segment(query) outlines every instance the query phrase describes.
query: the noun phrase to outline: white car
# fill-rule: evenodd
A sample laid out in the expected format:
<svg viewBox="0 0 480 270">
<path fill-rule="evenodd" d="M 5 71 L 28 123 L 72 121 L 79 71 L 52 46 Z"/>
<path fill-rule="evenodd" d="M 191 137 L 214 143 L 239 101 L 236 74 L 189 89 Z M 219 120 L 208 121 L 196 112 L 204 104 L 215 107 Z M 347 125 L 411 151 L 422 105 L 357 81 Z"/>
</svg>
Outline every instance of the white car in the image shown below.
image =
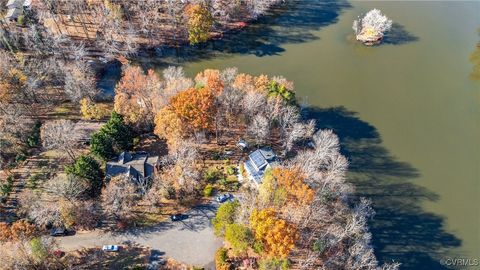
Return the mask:
<svg viewBox="0 0 480 270">
<path fill-rule="evenodd" d="M 121 248 L 117 245 L 104 245 L 102 248 L 103 251 L 111 252 L 115 252 L 119 251 L 119 248 Z"/>
</svg>

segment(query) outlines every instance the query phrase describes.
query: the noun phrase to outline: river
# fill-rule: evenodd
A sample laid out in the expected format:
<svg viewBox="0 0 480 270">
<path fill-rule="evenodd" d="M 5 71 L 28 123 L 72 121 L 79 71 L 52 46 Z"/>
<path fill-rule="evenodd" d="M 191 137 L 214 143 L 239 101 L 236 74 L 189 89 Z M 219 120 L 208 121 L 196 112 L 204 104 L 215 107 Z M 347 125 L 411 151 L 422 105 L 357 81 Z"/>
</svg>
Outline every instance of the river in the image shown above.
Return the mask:
<svg viewBox="0 0 480 270">
<path fill-rule="evenodd" d="M 480 260 L 480 149 L 478 141 L 480 137 L 480 83 L 468 79 L 472 66 L 468 59 L 479 39 L 477 30 L 480 26 L 480 2 L 428 1 L 297 1 L 288 12 L 279 12 L 250 26 L 243 32 L 226 36 L 225 40 L 213 42 L 199 51 L 182 49 L 179 58 L 165 56 L 141 62 L 146 67 L 153 67 L 159 70 L 169 64 L 182 65 L 190 76 L 206 68 L 223 68 L 235 66 L 242 72 L 255 74 L 282 75 L 295 82 L 297 97 L 311 105 L 311 116 L 317 119 L 319 127 L 335 129 L 342 141 L 342 150 L 350 161 L 349 179 L 357 188 L 358 194 L 371 198 L 376 212 L 375 218 L 370 222 L 375 250 L 380 261 L 401 261 L 403 269 L 449 269 L 441 263 L 441 259 L 461 257 Z M 392 32 L 381 46 L 366 47 L 353 41 L 352 20 L 373 8 L 379 8 L 395 22 Z"/>
</svg>

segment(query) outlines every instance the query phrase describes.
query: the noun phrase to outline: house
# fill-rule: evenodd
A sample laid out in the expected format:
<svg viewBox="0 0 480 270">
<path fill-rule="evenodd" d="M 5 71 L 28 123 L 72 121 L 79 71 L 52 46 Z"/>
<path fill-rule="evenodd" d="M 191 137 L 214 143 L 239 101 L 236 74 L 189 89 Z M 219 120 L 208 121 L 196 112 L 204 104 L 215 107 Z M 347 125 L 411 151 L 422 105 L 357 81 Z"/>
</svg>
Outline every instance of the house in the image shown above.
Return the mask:
<svg viewBox="0 0 480 270">
<path fill-rule="evenodd" d="M 111 161 L 107 162 L 106 169 L 106 178 L 109 179 L 112 177 L 122 174 L 124 174 L 133 179 L 138 181 L 143 178 L 151 177 L 158 167 L 159 163 L 159 156 L 151 156 L 146 152 L 122 152 L 116 159 Z"/>
<path fill-rule="evenodd" d="M 20 15 L 23 15 L 25 9 L 29 8 L 31 5 L 32 0 L 9 0 L 6 5 L 7 9 L 7 12 L 5 16 L 5 19 L 9 21 L 13 21 L 17 20 Z"/>
<path fill-rule="evenodd" d="M 259 186 L 267 169 L 275 165 L 276 161 L 276 156 L 272 149 L 268 148 L 262 148 L 254 151 L 248 156 L 248 160 L 243 163 L 244 167 L 249 179 L 253 182 L 255 186 Z"/>
</svg>

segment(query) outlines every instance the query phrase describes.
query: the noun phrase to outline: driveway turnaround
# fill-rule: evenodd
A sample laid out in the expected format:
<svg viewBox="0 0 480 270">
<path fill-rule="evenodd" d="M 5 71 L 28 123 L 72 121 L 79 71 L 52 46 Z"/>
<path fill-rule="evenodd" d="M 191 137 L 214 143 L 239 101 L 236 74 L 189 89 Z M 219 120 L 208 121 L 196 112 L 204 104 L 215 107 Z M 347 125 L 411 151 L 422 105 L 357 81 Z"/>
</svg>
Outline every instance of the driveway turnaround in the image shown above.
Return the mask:
<svg viewBox="0 0 480 270">
<path fill-rule="evenodd" d="M 71 251 L 83 248 L 96 247 L 100 247 L 104 245 L 116 244 L 120 245 L 127 241 L 151 248 L 161 253 L 166 257 L 170 257 L 178 261 L 191 265 L 205 267 L 209 270 L 213 263 L 215 251 L 222 246 L 222 240 L 215 236 L 211 224 L 211 220 L 215 215 L 218 204 L 213 203 L 200 205 L 195 207 L 187 213 L 185 219 L 173 222 L 169 221 L 160 223 L 153 227 L 138 229 L 134 229 L 119 233 L 103 232 L 98 230 L 86 233 L 79 233 L 72 236 L 58 237 L 57 241 L 61 249 L 65 251 Z"/>
</svg>

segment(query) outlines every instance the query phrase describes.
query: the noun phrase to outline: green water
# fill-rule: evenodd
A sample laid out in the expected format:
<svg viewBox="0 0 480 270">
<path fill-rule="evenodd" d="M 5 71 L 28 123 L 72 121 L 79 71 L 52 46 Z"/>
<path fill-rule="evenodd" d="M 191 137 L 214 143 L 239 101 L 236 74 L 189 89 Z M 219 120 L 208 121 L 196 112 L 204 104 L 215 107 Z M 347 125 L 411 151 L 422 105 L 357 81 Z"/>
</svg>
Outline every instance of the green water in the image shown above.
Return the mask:
<svg viewBox="0 0 480 270">
<path fill-rule="evenodd" d="M 480 149 L 478 142 L 480 135 L 480 83 L 471 81 L 468 76 L 472 66 L 468 58 L 479 39 L 476 29 L 480 27 L 480 2 L 392 2 L 371 2 L 361 1 L 347 2 L 303 1 L 297 3 L 292 11 L 272 16 L 238 34 L 230 36 L 224 41 L 211 44 L 200 53 L 180 52 L 186 58 L 170 60 L 184 66 L 189 76 L 205 68 L 221 68 L 236 66 L 242 72 L 257 74 L 282 75 L 295 82 L 298 98 L 307 101 L 312 107 L 311 116 L 317 118 L 320 127 L 333 128 L 342 139 L 343 151 L 351 161 L 349 180 L 356 185 L 359 193 L 372 198 L 377 214 L 371 225 L 376 252 L 381 261 L 395 260 L 402 262 L 404 269 L 447 269 L 438 262 L 444 256 L 480 259 Z M 395 34 L 381 46 L 370 48 L 353 42 L 351 26 L 353 19 L 372 8 L 379 8 L 397 23 Z M 163 59 L 145 64 L 161 69 L 165 63 Z"/>
</svg>

